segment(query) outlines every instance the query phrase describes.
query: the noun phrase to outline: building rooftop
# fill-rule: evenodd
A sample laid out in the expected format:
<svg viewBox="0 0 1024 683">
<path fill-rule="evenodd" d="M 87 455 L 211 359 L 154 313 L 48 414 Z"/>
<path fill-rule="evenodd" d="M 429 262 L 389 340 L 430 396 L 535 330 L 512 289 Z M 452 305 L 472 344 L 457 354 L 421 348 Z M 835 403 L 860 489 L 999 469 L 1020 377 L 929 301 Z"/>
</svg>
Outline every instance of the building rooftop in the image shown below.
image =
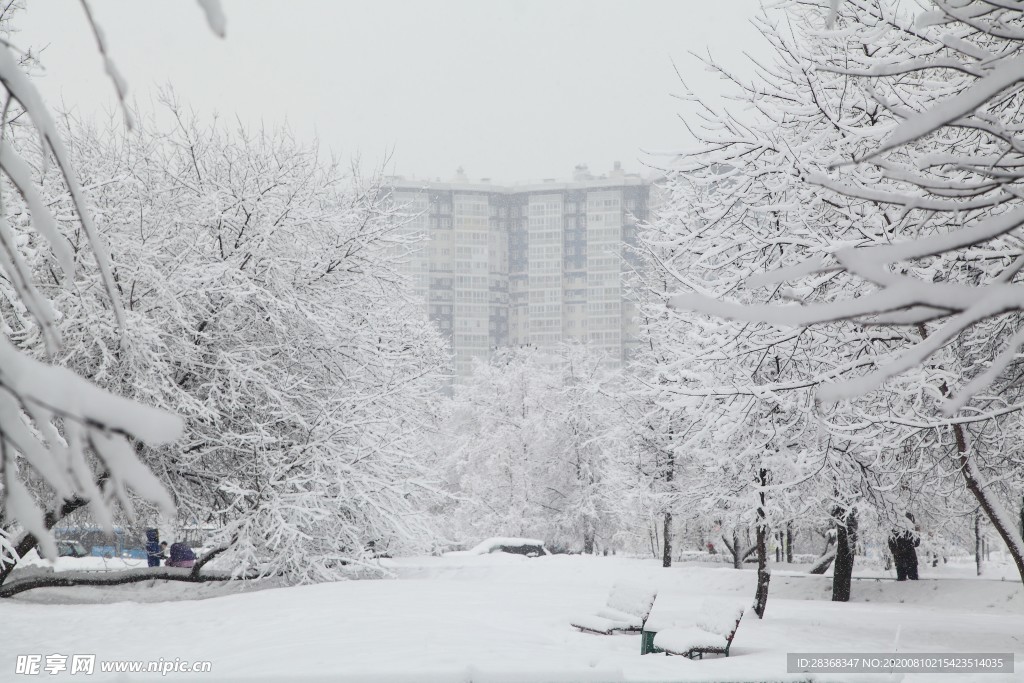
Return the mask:
<svg viewBox="0 0 1024 683">
<path fill-rule="evenodd" d="M 625 173 L 618 161 L 609 173 L 596 176 L 590 173 L 586 164 L 580 164 L 575 167 L 572 180 L 548 179 L 509 184 L 500 184 L 492 182 L 490 178 L 482 178 L 476 181 L 470 179 L 461 166 L 454 175 L 450 180 L 408 178 L 401 176 L 390 176 L 385 178 L 385 185 L 399 189 L 480 192 L 505 194 L 599 188 L 608 187 L 638 186 L 651 184 L 654 179 L 645 177 L 637 173 Z"/>
</svg>

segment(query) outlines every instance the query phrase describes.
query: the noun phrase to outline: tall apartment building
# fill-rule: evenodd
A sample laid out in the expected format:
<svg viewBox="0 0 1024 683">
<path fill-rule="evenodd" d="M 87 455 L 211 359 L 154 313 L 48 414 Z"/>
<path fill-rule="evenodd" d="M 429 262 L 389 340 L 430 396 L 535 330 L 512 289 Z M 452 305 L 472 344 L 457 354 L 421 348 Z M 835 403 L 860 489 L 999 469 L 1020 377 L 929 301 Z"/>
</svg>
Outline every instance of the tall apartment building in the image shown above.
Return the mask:
<svg viewBox="0 0 1024 683">
<path fill-rule="evenodd" d="M 636 222 L 647 218 L 651 184 L 638 175 L 624 173 L 618 164 L 609 175 L 596 177 L 579 165 L 571 182 L 546 181 L 524 186 L 498 186 L 487 181 L 471 182 L 462 172 L 451 182 L 391 179 L 392 200 L 413 218 L 402 228 L 407 235 L 425 235 L 429 238 L 403 264 L 426 308 L 425 312 L 451 340 L 457 376 L 470 374 L 473 358 L 487 358 L 496 347 L 526 345 L 548 348 L 564 340 L 584 340 L 603 350 L 617 366 L 628 356 L 634 312 L 624 297 L 622 275 L 629 261 L 624 246 L 634 244 Z"/>
</svg>

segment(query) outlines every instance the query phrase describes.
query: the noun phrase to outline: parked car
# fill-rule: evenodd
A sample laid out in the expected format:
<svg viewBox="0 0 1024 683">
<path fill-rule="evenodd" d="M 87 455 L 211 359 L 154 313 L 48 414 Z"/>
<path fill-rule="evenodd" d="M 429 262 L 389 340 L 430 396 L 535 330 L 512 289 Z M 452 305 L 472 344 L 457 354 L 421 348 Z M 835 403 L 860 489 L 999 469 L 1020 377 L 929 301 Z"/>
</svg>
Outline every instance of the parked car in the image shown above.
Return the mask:
<svg viewBox="0 0 1024 683">
<path fill-rule="evenodd" d="M 76 542 L 85 548 L 87 555 L 108 558 L 145 558 L 144 542 L 137 531 L 120 527 L 114 527 L 110 533 L 100 527 L 86 526 L 75 526 L 73 527 L 58 527 L 54 529 L 56 538 L 60 541 Z"/>
<path fill-rule="evenodd" d="M 469 550 L 444 553 L 444 556 L 458 556 L 483 555 L 501 552 L 522 555 L 532 558 L 551 554 L 546 548 L 543 540 L 526 538 L 494 537 L 483 541 Z"/>
<path fill-rule="evenodd" d="M 68 557 L 79 558 L 88 556 L 90 553 L 80 542 L 67 540 L 57 540 L 58 557 Z"/>
</svg>

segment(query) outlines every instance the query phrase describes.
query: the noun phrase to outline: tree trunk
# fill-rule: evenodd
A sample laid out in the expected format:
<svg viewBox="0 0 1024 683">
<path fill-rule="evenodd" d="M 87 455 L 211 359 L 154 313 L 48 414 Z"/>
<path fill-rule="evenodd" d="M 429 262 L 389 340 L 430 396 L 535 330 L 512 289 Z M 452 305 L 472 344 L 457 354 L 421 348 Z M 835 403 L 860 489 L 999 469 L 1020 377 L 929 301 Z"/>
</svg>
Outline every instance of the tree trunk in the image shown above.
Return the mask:
<svg viewBox="0 0 1024 683">
<path fill-rule="evenodd" d="M 729 539 L 724 533 L 721 537 L 724 544 L 731 554 L 734 568 L 738 569 L 742 569 L 744 561 L 756 552 L 756 545 L 752 545 L 744 550 L 740 544 L 739 531 L 734 529 L 732 533 L 732 542 L 730 543 Z"/>
<path fill-rule="evenodd" d="M 246 577 L 233 577 L 230 572 L 220 572 L 212 574 L 202 574 L 186 568 L 147 567 L 143 568 L 106 572 L 82 571 L 70 571 L 47 574 L 15 579 L 0 588 L 0 599 L 9 598 L 22 592 L 38 588 L 53 587 L 68 587 L 88 585 L 98 586 L 109 585 L 121 585 L 153 580 L 167 580 L 197 583 L 234 580 L 240 578 L 256 578 L 256 576 Z"/>
<path fill-rule="evenodd" d="M 845 510 L 841 508 L 836 508 L 833 513 L 836 523 L 836 550 L 832 600 L 844 602 L 849 601 L 851 593 L 852 575 L 854 564 L 854 548 L 857 541 L 857 520 L 855 510 Z"/>
<path fill-rule="evenodd" d="M 663 567 L 670 567 L 672 563 L 672 559 L 671 555 L 672 551 L 672 516 L 671 512 L 664 512 L 663 535 L 664 540 L 663 544 L 662 563 Z"/>
<path fill-rule="evenodd" d="M 835 546 L 830 546 L 811 566 L 808 571 L 809 574 L 819 575 L 823 575 L 832 564 L 836 556 L 836 550 Z"/>
<path fill-rule="evenodd" d="M 732 547 L 733 555 L 733 567 L 736 569 L 742 569 L 743 561 L 742 553 L 740 543 L 740 539 L 738 529 L 733 529 L 733 543 Z"/>
<path fill-rule="evenodd" d="M 734 531 L 733 542 L 732 544 L 724 533 L 721 538 L 724 545 L 730 553 L 733 563 L 734 568 L 738 568 L 737 563 L 738 547 L 737 549 L 738 540 Z"/>
<path fill-rule="evenodd" d="M 793 562 L 793 541 L 795 537 L 795 534 L 792 527 L 792 522 L 787 522 L 786 527 L 786 562 L 792 564 Z"/>
<path fill-rule="evenodd" d="M 784 544 L 783 531 L 779 531 L 774 534 L 774 539 L 776 544 L 775 551 L 775 559 L 776 563 L 781 563 L 782 559 Z"/>
<path fill-rule="evenodd" d="M 824 574 L 831 565 L 835 558 L 836 554 L 834 529 L 830 529 L 825 532 L 826 545 L 818 559 L 810 566 L 809 573 L 819 575 Z"/>
<path fill-rule="evenodd" d="M 979 577 L 982 573 L 982 558 L 981 551 L 980 528 L 980 509 L 975 511 L 974 520 L 975 546 L 976 569 L 976 573 Z"/>
<path fill-rule="evenodd" d="M 662 559 L 663 567 L 671 567 L 671 561 L 672 544 L 671 540 L 672 532 L 672 515 L 671 510 L 665 510 L 664 514 L 663 529 L 663 557 Z M 674 481 L 675 467 L 675 459 L 673 450 L 670 447 L 666 452 L 667 465 L 664 475 L 667 490 L 671 496 L 672 482 Z M 674 435 L 673 425 L 670 423 L 669 433 Z"/>
<path fill-rule="evenodd" d="M 1022 582 L 1024 584 L 1024 540 L 1016 532 L 998 501 L 989 495 L 987 484 L 973 459 L 969 456 L 965 432 L 960 424 L 953 426 L 962 472 L 967 486 L 978 501 L 987 518 L 1004 542 L 1014 561 Z"/>
<path fill-rule="evenodd" d="M 757 530 L 757 541 L 756 541 L 758 561 L 757 584 L 755 595 L 754 611 L 759 618 L 763 618 L 767 603 L 771 574 L 770 569 L 767 565 L 767 558 L 766 539 L 767 531 L 764 526 L 759 526 Z"/>
<path fill-rule="evenodd" d="M 765 506 L 765 497 L 764 488 L 767 484 L 767 472 L 763 467 L 759 473 L 758 481 L 761 487 L 759 494 L 759 505 L 757 509 L 756 548 L 758 562 L 757 585 L 755 595 L 754 610 L 759 618 L 763 618 L 768 597 L 769 582 L 771 577 L 767 562 L 767 554 L 766 539 L 769 532 L 767 525 Z"/>
<path fill-rule="evenodd" d="M 1024 496 L 1022 496 L 1020 512 L 1020 534 L 1023 539 L 1024 537 Z"/>
<path fill-rule="evenodd" d="M 593 528 L 588 528 L 584 530 L 583 547 L 583 553 L 589 555 L 594 553 L 594 546 L 595 534 Z"/>
</svg>

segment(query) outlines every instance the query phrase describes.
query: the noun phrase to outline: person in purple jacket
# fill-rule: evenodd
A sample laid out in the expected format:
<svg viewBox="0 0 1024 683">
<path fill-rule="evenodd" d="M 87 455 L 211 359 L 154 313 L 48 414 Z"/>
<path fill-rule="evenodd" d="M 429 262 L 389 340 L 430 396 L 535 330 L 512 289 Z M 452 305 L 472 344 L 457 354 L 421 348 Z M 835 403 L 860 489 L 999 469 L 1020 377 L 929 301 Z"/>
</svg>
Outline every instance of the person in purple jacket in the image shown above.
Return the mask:
<svg viewBox="0 0 1024 683">
<path fill-rule="evenodd" d="M 190 568 L 194 566 L 195 559 L 195 555 L 192 549 L 185 543 L 180 541 L 170 544 L 169 555 L 166 565 L 172 567 Z"/>
</svg>

